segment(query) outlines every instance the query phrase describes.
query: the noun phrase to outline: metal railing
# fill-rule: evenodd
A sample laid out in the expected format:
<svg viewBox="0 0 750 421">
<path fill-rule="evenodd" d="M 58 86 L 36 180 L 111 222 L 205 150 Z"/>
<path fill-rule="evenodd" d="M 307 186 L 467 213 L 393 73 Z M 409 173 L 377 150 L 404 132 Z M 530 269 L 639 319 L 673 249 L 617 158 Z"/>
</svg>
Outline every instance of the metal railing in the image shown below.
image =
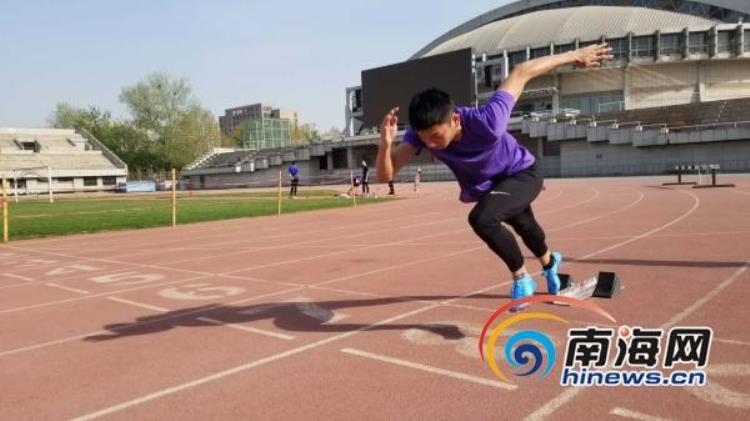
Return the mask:
<svg viewBox="0 0 750 421">
<path fill-rule="evenodd" d="M 739 121 L 737 122 L 711 123 L 707 123 L 696 125 L 691 125 L 668 127 L 672 131 L 696 131 L 701 129 L 710 128 L 724 128 L 722 127 L 738 128 L 739 126 L 743 126 L 750 125 L 750 121 Z"/>
<path fill-rule="evenodd" d="M 75 129 L 78 132 L 90 142 L 94 150 L 98 150 L 102 152 L 117 168 L 123 169 L 127 171 L 127 164 L 123 161 L 102 143 L 86 130 L 82 128 Z"/>
</svg>

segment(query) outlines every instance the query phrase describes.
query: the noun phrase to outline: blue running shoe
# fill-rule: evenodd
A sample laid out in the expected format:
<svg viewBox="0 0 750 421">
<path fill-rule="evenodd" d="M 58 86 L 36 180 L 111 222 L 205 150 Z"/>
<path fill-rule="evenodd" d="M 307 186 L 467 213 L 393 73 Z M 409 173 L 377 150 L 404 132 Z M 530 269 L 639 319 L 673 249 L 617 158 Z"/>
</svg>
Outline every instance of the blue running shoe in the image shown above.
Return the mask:
<svg viewBox="0 0 750 421">
<path fill-rule="evenodd" d="M 513 301 L 527 297 L 531 296 L 534 294 L 536 287 L 536 283 L 534 279 L 527 274 L 526 276 L 518 280 L 514 280 L 511 289 L 511 297 Z M 529 304 L 523 304 L 510 308 L 512 312 L 520 311 L 526 308 Z"/>
<path fill-rule="evenodd" d="M 554 252 L 550 254 L 554 260 L 553 265 L 548 269 L 543 271 L 544 276 L 547 281 L 548 293 L 555 295 L 559 294 L 560 288 L 560 280 L 557 274 L 563 259 L 563 256 L 558 252 Z"/>
</svg>

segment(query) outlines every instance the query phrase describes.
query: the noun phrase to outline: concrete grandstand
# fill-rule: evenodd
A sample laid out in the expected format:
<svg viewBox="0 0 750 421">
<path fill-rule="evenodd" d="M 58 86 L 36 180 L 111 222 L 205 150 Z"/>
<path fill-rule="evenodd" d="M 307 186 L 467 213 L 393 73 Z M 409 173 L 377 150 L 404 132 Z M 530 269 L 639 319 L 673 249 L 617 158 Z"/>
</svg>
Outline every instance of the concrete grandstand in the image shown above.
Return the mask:
<svg viewBox="0 0 750 421">
<path fill-rule="evenodd" d="M 604 41 L 612 45 L 615 58 L 596 70 L 563 68 L 532 81 L 518 102 L 508 130 L 538 157 L 546 177 L 573 176 L 663 174 L 680 164 L 717 164 L 730 171 L 750 171 L 750 70 L 750 22 L 750 2 L 743 0 L 523 0 L 489 11 L 451 29 L 416 52 L 406 63 L 470 48 L 473 56 L 474 101 L 470 105 L 480 104 L 519 62 Z M 373 162 L 379 138 L 376 127 L 363 127 L 368 111 L 363 106 L 363 86 L 346 87 L 346 116 L 348 138 L 322 147 L 331 150 L 322 156 L 311 152 L 311 148 L 301 148 L 313 159 L 302 168 L 314 176 L 356 167 L 361 158 Z M 399 176 L 410 180 L 417 165 L 423 168 L 422 180 L 442 180 L 452 178 L 448 168 L 423 154 Z M 230 176 L 250 180 L 255 176 L 241 167 Z M 270 156 L 284 156 L 292 153 L 271 151 Z M 277 160 L 269 163 L 269 174 L 274 170 Z M 191 170 L 201 172 L 200 164 Z"/>
<path fill-rule="evenodd" d="M 0 172 L 9 182 L 9 194 L 44 194 L 50 192 L 89 192 L 114 190 L 118 183 L 125 182 L 128 174 L 127 165 L 95 138 L 83 130 L 63 129 L 0 128 Z"/>
</svg>

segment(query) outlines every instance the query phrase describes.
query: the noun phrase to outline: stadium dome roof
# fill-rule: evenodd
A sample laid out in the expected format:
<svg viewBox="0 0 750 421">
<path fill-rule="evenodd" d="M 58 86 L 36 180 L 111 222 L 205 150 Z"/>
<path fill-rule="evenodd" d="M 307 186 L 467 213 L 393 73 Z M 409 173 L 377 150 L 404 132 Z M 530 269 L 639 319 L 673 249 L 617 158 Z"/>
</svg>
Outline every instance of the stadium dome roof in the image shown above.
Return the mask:
<svg viewBox="0 0 750 421">
<path fill-rule="evenodd" d="M 707 0 L 703 1 L 677 0 L 606 0 L 607 4 L 616 4 L 624 6 L 600 6 L 605 0 L 521 0 L 480 15 L 454 28 L 430 43 L 414 55 L 413 59 L 470 47 L 479 52 L 518 48 L 527 46 L 536 47 L 548 46 L 551 42 L 558 44 L 570 43 L 575 39 L 592 40 L 602 36 L 613 38 L 625 36 L 629 32 L 636 34 L 649 34 L 659 30 L 712 26 L 724 22 L 737 22 L 742 19 L 750 23 L 750 0 Z"/>
</svg>

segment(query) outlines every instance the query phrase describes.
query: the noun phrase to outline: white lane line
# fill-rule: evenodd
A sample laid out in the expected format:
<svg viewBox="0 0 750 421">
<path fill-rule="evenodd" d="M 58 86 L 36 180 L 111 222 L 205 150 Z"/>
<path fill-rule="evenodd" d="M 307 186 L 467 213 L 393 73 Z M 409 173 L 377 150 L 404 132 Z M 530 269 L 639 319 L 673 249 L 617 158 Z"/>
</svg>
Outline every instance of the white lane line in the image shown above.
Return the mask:
<svg viewBox="0 0 750 421">
<path fill-rule="evenodd" d="M 363 327 L 296 348 L 261 359 L 201 378 L 165 389 L 113 406 L 74 419 L 74 421 L 88 420 L 124 410 L 177 392 L 220 379 L 281 359 L 322 346 L 328 343 L 349 337 L 364 331 L 370 330 L 382 325 L 406 318 L 440 307 L 441 302 L 416 309 Z M 462 299 L 500 287 L 502 284 L 483 288 L 446 301 L 448 303 Z M 589 257 L 599 253 L 593 252 Z M 621 244 L 630 243 L 626 241 Z M 381 270 L 388 270 L 388 267 Z"/>
<path fill-rule="evenodd" d="M 186 260 L 181 260 L 169 262 L 164 265 L 146 264 L 142 264 L 120 260 L 92 257 L 85 257 L 61 253 L 56 249 L 52 250 L 28 249 L 18 246 L 6 246 L 13 249 L 22 252 L 30 252 L 39 255 L 61 257 L 68 259 L 78 259 L 85 262 L 93 262 L 122 265 L 130 267 L 138 267 L 163 270 L 170 270 L 207 276 L 210 275 L 220 275 L 212 272 L 206 272 L 184 269 L 180 268 L 178 263 L 188 261 L 195 261 L 196 257 Z M 305 245 L 340 239 L 365 236 L 371 234 L 385 232 L 381 229 L 367 232 L 359 232 L 331 238 L 320 239 L 296 243 L 273 246 L 264 246 L 256 248 L 259 250 L 267 250 L 299 247 Z M 447 221 L 456 220 L 456 216 L 437 221 L 430 221 L 411 225 L 410 227 L 417 227 L 442 223 Z M 130 255 L 121 255 L 120 258 L 144 255 L 151 256 L 156 251 L 152 250 L 147 252 L 140 252 Z M 324 231 L 329 231 L 332 229 L 340 229 L 340 227 L 315 230 L 315 232 Z M 55 279 L 58 281 L 64 280 L 77 276 L 75 275 Z M 281 235 L 285 237 L 299 235 L 299 232 Z M 224 254 L 224 256 L 242 253 L 242 250 Z M 369 222 L 365 224 L 356 224 L 350 226 L 370 225 L 377 224 L 373 222 Z M 385 231 L 395 231 L 403 228 L 392 228 Z M 255 268 L 243 268 L 234 272 L 237 272 Z M 368 244 L 365 248 L 372 248 L 373 244 Z M 202 259 L 208 259 L 216 256 L 207 256 Z M 246 242 L 250 240 L 238 240 L 241 242 Z M 435 213 L 439 214 L 439 212 L 431 212 L 427 214 Z M 259 241 L 255 237 L 252 241 Z M 227 243 L 218 243 L 225 245 L 233 242 Z M 324 257 L 327 255 L 320 255 L 317 257 Z M 329 247 L 336 247 L 335 244 Z M 288 263 L 295 263 L 295 260 Z"/>
<path fill-rule="evenodd" d="M 635 419 L 645 421 L 668 421 L 672 419 L 665 418 L 649 415 L 635 411 L 626 409 L 625 408 L 615 407 L 610 412 L 610 414 L 621 417 Z"/>
<path fill-rule="evenodd" d="M 210 310 L 207 308 L 202 308 L 196 310 L 184 312 L 177 315 L 170 315 L 143 322 L 135 322 L 127 324 L 119 328 L 115 328 L 108 330 L 103 330 L 95 331 L 69 337 L 62 338 L 21 348 L 7 350 L 0 352 L 0 357 L 51 346 L 63 344 L 93 336 L 104 334 L 109 334 L 123 330 L 165 321 L 180 317 L 186 317 L 193 314 L 197 314 Z M 226 305 L 237 305 L 255 301 L 261 299 L 293 292 L 301 290 L 302 286 L 262 295 L 248 298 L 229 303 Z"/>
<path fill-rule="evenodd" d="M 147 284 L 125 289 L 109 291 L 90 295 L 83 297 L 70 298 L 38 304 L 12 308 L 8 309 L 0 310 L 0 314 L 4 314 L 51 306 L 100 297 L 107 296 L 113 294 L 122 293 L 145 289 L 169 285 L 173 285 L 210 277 L 210 275 L 204 275 L 173 281 L 169 281 L 161 283 Z"/>
<path fill-rule="evenodd" d="M 233 277 L 234 273 L 281 265 L 297 263 L 302 261 L 318 259 L 355 251 L 360 251 L 372 248 L 397 245 L 411 241 L 439 237 L 464 232 L 465 228 L 436 235 L 431 235 L 393 242 L 371 245 L 354 250 L 350 249 L 336 252 L 323 254 L 301 259 L 297 259 L 279 262 L 269 265 L 264 265 L 240 269 L 220 274 L 216 273 L 189 270 L 158 265 L 140 264 L 100 258 L 88 258 L 75 256 L 47 251 L 31 250 L 35 253 L 62 257 L 82 259 L 108 263 L 123 264 L 127 266 L 143 267 L 164 270 L 173 270 L 196 274 L 200 277 L 210 276 Z M 600 193 L 597 189 L 591 189 L 594 193 L 593 197 L 549 212 L 542 212 L 537 215 L 551 214 L 569 208 L 583 205 L 599 197 Z M 65 300 L 28 307 L 24 307 L 5 310 L 0 312 L 1 313 L 26 310 L 40 306 L 55 305 L 69 302 Z M 325 241 L 329 241 L 332 239 L 323 239 L 304 242 L 293 245 L 263 247 L 268 249 L 292 247 Z M 446 219 L 413 225 L 411 227 L 439 224 L 448 221 L 457 219 L 457 217 L 446 218 Z M 370 233 L 357 233 L 359 234 L 333 237 L 337 239 L 362 236 Z M 130 290 L 110 291 L 110 293 L 116 293 L 125 292 Z M 291 286 L 300 286 L 279 282 L 272 282 L 276 284 L 287 284 Z M 15 247 L 16 250 L 29 251 L 22 248 Z M 387 231 L 398 230 L 399 228 L 385 230 Z M 381 229 L 376 232 L 380 233 L 385 232 Z M 102 294 L 90 296 L 92 297 L 101 296 Z M 475 249 L 485 247 L 481 246 Z"/>
<path fill-rule="evenodd" d="M 303 258 L 294 259 L 240 269 L 220 274 L 216 274 L 212 272 L 195 271 L 191 270 L 172 268 L 167 266 L 136 264 L 128 264 L 129 266 L 142 267 L 160 270 L 179 271 L 198 275 L 188 279 L 177 281 L 172 281 L 162 284 L 155 284 L 150 286 L 158 286 L 167 285 L 173 283 L 180 283 L 192 280 L 214 276 L 232 277 L 232 274 L 240 272 L 284 265 L 319 259 L 342 254 L 368 249 L 393 246 L 409 240 L 402 240 L 400 241 L 375 244 L 359 249 L 351 249 L 322 254 Z M 87 297 L 81 297 L 74 299 L 60 300 L 29 306 L 0 310 L 0 314 L 26 310 L 41 307 L 67 303 L 73 300 L 81 300 L 100 296 L 131 291 L 134 289 L 124 289 L 111 291 L 104 293 L 91 295 Z M 466 230 L 462 229 L 424 236 L 416 238 L 421 239 L 433 238 L 452 235 Z M 90 259 L 110 263 L 121 263 L 116 261 L 101 259 Z M 62 257 L 76 257 L 57 253 L 45 253 Z M 149 288 L 148 284 L 137 288 Z M 274 284 L 288 284 L 280 282 L 271 282 Z M 300 286 L 296 284 L 292 286 Z"/>
<path fill-rule="evenodd" d="M 208 275 L 228 275 L 238 272 L 263 268 L 269 265 L 245 268 L 221 274 L 208 272 L 193 271 L 164 265 L 147 265 L 102 258 L 92 258 L 69 255 L 48 251 L 24 249 L 19 247 L 12 247 L 20 251 L 34 252 L 38 254 L 51 255 L 61 257 L 81 259 L 107 263 L 121 264 L 131 266 L 173 270 L 189 273 Z M 404 228 L 381 229 L 377 230 L 322 239 L 303 242 L 289 245 L 269 246 L 259 247 L 264 250 L 281 249 L 347 238 L 367 236 L 373 234 L 400 230 Z M 396 242 L 377 244 L 353 250 L 346 250 L 343 252 L 359 251 L 370 248 L 377 247 L 397 245 L 411 241 L 431 238 L 463 232 L 463 229 L 448 232 L 438 235 L 430 235 Z M 538 216 L 553 214 L 569 208 L 581 206 L 598 198 L 600 194 L 599 190 L 588 188 L 595 193 L 591 198 L 546 212 L 538 212 Z M 440 220 L 409 225 L 410 228 L 433 225 L 451 221 L 463 219 L 464 215 L 460 217 L 451 217 Z M 241 243 L 250 241 L 257 242 L 258 238 L 251 240 L 238 240 L 216 243 L 225 247 L 230 244 Z M 296 263 L 309 259 L 298 259 L 275 263 L 272 266 Z M 341 254 L 341 252 L 312 256 L 312 259 Z M 195 258 L 185 260 L 180 260 L 167 263 L 167 265 L 172 265 L 186 261 L 194 262 Z M 343 227 L 339 226 L 334 228 L 328 228 L 310 231 L 308 233 L 339 229 Z M 266 238 L 275 238 L 292 236 L 302 234 L 298 232 Z M 355 224 L 350 226 L 371 225 L 381 223 L 377 221 L 364 224 Z M 153 253 L 153 251 L 137 253 L 131 256 Z M 439 214 L 446 212 L 429 212 L 424 215 Z M 235 254 L 240 252 L 233 252 L 222 256 Z"/>
<path fill-rule="evenodd" d="M 291 340 L 295 338 L 292 336 L 255 328 L 233 323 L 226 322 L 219 320 L 206 317 L 197 317 L 197 320 L 216 325 L 243 331 L 245 332 L 264 335 L 287 340 Z M 165 313 L 170 311 L 169 309 L 116 297 L 107 297 L 107 299 L 129 305 L 146 309 L 153 310 Z"/>
<path fill-rule="evenodd" d="M 662 234 L 654 235 L 650 238 L 678 238 L 701 237 L 706 236 L 713 237 L 721 235 L 732 236 L 745 236 L 750 233 L 748 230 L 738 230 L 734 231 L 724 231 L 702 232 L 671 234 Z M 558 237 L 552 236 L 549 240 L 560 241 L 579 241 L 602 240 L 606 240 L 628 238 L 628 235 L 616 235 L 614 236 L 568 236 Z"/>
<path fill-rule="evenodd" d="M 343 348 L 341 352 L 348 354 L 371 359 L 417 370 L 479 384 L 507 390 L 516 390 L 517 386 L 498 381 L 440 368 L 410 361 L 386 356 L 351 348 Z"/>
<path fill-rule="evenodd" d="M 124 304 L 125 304 L 145 309 L 152 310 L 160 312 L 169 312 L 170 310 L 165 308 L 143 303 L 133 301 L 117 297 L 111 296 L 113 297 L 107 297 L 106 299 Z"/>
<path fill-rule="evenodd" d="M 10 355 L 30 351 L 37 349 L 44 348 L 55 345 L 60 344 L 66 343 L 75 340 L 82 340 L 88 337 L 97 335 L 108 334 L 112 331 L 104 330 L 99 330 L 101 331 L 90 332 L 80 335 L 60 339 L 33 345 L 0 352 L 0 357 L 4 357 Z"/>
<path fill-rule="evenodd" d="M 279 333 L 275 332 L 252 327 L 246 326 L 240 324 L 227 322 L 211 318 L 205 317 L 197 317 L 197 320 L 216 325 L 223 326 L 247 332 L 257 334 L 273 337 L 286 340 L 293 340 L 294 336 Z"/>
<path fill-rule="evenodd" d="M 87 295 L 91 294 L 91 292 L 84 290 L 65 286 L 50 282 L 44 284 L 44 285 L 57 288 L 71 292 L 77 293 L 78 294 Z"/>
<path fill-rule="evenodd" d="M 228 305 L 234 305 L 241 304 L 253 301 L 257 299 L 271 297 L 277 295 L 282 295 L 288 292 L 301 290 L 305 287 L 298 286 L 290 289 L 272 293 L 228 303 Z M 28 349 L 33 349 L 61 344 L 70 341 L 91 335 L 99 334 L 101 332 L 94 332 L 83 335 L 77 335 L 72 337 L 46 342 Z M 484 292 L 507 285 L 510 282 L 506 282 L 499 285 L 493 284 L 493 286 L 472 292 L 465 296 L 459 297 L 456 299 L 441 302 L 437 304 L 439 306 L 452 305 L 451 302 L 476 294 Z M 144 325 L 170 319 L 173 317 L 164 317 L 166 318 L 145 322 L 139 322 L 126 326 L 128 327 Z M 23 350 L 10 350 L 0 353 L 0 357 L 6 354 L 20 352 Z M 180 314 L 180 318 L 189 314 L 194 314 L 206 311 L 202 309 L 184 314 Z M 609 212 L 605 215 L 609 215 L 620 212 L 623 209 L 619 209 L 613 212 Z M 393 269 L 389 266 L 380 270 L 381 272 Z M 436 259 L 445 258 L 445 255 L 436 257 Z M 122 292 L 124 291 L 114 291 L 107 294 Z M 316 288 L 318 286 L 308 286 Z M 482 248 L 478 246 L 476 249 Z M 186 282 L 187 280 L 178 282 Z M 566 228 L 564 226 L 559 228 Z M 579 202 L 581 205 L 583 202 Z M 146 288 L 146 286 L 140 288 Z"/>
<path fill-rule="evenodd" d="M 524 421 L 533 421 L 545 419 L 578 395 L 586 390 L 582 388 L 570 388 L 565 390 L 557 396 L 551 399 L 524 418 Z M 694 202 L 692 207 L 684 213 L 669 222 L 640 235 L 621 242 L 593 253 L 581 257 L 578 259 L 586 259 L 622 246 L 649 236 L 666 228 L 684 219 L 690 215 L 697 209 L 700 204 L 700 198 L 691 192 L 679 190 L 692 197 Z"/>
<path fill-rule="evenodd" d="M 455 252 L 439 255 L 417 260 L 412 260 L 406 263 L 396 265 L 392 265 L 384 269 L 377 269 L 367 272 L 363 272 L 333 279 L 311 285 L 313 287 L 325 286 L 343 281 L 362 277 L 387 270 L 391 270 L 426 262 L 430 261 L 459 256 L 487 248 L 485 244 Z M 547 233 L 559 231 L 568 228 L 590 222 L 620 213 L 638 204 L 645 196 L 638 190 L 639 197 L 634 201 L 627 205 L 606 213 L 580 221 L 575 222 L 552 229 L 546 231 Z M 627 241 L 616 244 L 609 249 L 618 247 L 636 239 L 644 238 L 642 234 L 631 238 Z M 608 250 L 601 250 L 589 255 L 579 258 L 584 259 Z M 599 197 L 599 190 L 594 190 L 595 193 L 594 198 Z M 575 205 L 580 205 L 588 202 L 588 200 L 579 202 Z M 406 241 L 412 241 L 415 239 L 411 239 Z"/>
<path fill-rule="evenodd" d="M 35 282 L 35 280 L 31 278 L 25 276 L 13 274 L 11 273 L 5 273 L 4 276 L 5 276 L 16 279 L 22 280 L 28 282 Z"/>
<path fill-rule="evenodd" d="M 62 344 L 90 336 L 105 333 L 111 333 L 108 331 L 97 331 L 60 339 L 22 348 L 9 350 L 0 353 L 0 357 L 13 354 L 41 348 Z M 296 287 L 290 289 L 264 295 L 236 301 L 228 304 L 240 304 L 271 296 L 278 295 L 297 290 L 301 290 L 303 287 Z M 470 295 L 487 291 L 508 284 L 508 282 L 498 285 L 494 285 L 488 288 L 473 292 Z M 129 325 L 127 327 L 152 323 L 162 320 L 161 319 L 148 322 L 140 322 Z M 451 305 L 451 302 L 442 302 L 437 305 Z M 621 212 L 622 208 L 613 212 L 609 212 L 605 215 Z M 195 312 L 187 313 L 189 314 L 202 312 L 204 310 L 196 310 Z M 167 320 L 173 317 L 165 317 L 163 320 Z M 587 200 L 578 203 L 581 204 L 587 202 Z M 389 268 L 385 268 L 382 270 L 389 270 Z M 633 206 L 632 202 L 628 207 Z M 639 198 L 636 202 L 641 200 Z M 186 316 L 186 314 L 179 316 Z"/>
<path fill-rule="evenodd" d="M 266 364 L 320 347 L 332 342 L 349 337 L 370 329 L 421 313 L 437 306 L 428 306 L 416 309 L 375 323 L 371 325 L 361 327 L 354 330 L 330 337 L 302 346 L 298 347 L 222 371 L 195 380 L 170 387 L 135 399 L 75 418 L 71 421 L 83 421 L 90 420 L 127 409 L 150 401 L 207 383 L 215 381 Z"/>
<path fill-rule="evenodd" d="M 699 308 L 715 297 L 732 283 L 750 267 L 750 262 L 745 262 L 745 265 L 736 271 L 728 278 L 721 282 L 708 293 L 704 295 L 698 300 L 690 306 L 678 313 L 659 328 L 664 329 L 670 328 L 693 313 Z"/>
<path fill-rule="evenodd" d="M 729 286 L 743 273 L 750 267 L 750 262 L 746 262 L 746 265 L 736 271 L 729 277 L 724 280 L 709 292 L 683 311 L 679 313 L 663 324 L 659 328 L 665 330 L 673 326 L 688 317 Z M 583 388 L 572 388 L 565 391 L 525 418 L 525 420 L 539 420 L 549 416 L 573 398 L 586 390 Z"/>
<path fill-rule="evenodd" d="M 727 344 L 732 345 L 746 346 L 750 346 L 750 342 L 728 339 L 718 338 L 714 338 L 713 341 L 715 342 Z"/>
</svg>

